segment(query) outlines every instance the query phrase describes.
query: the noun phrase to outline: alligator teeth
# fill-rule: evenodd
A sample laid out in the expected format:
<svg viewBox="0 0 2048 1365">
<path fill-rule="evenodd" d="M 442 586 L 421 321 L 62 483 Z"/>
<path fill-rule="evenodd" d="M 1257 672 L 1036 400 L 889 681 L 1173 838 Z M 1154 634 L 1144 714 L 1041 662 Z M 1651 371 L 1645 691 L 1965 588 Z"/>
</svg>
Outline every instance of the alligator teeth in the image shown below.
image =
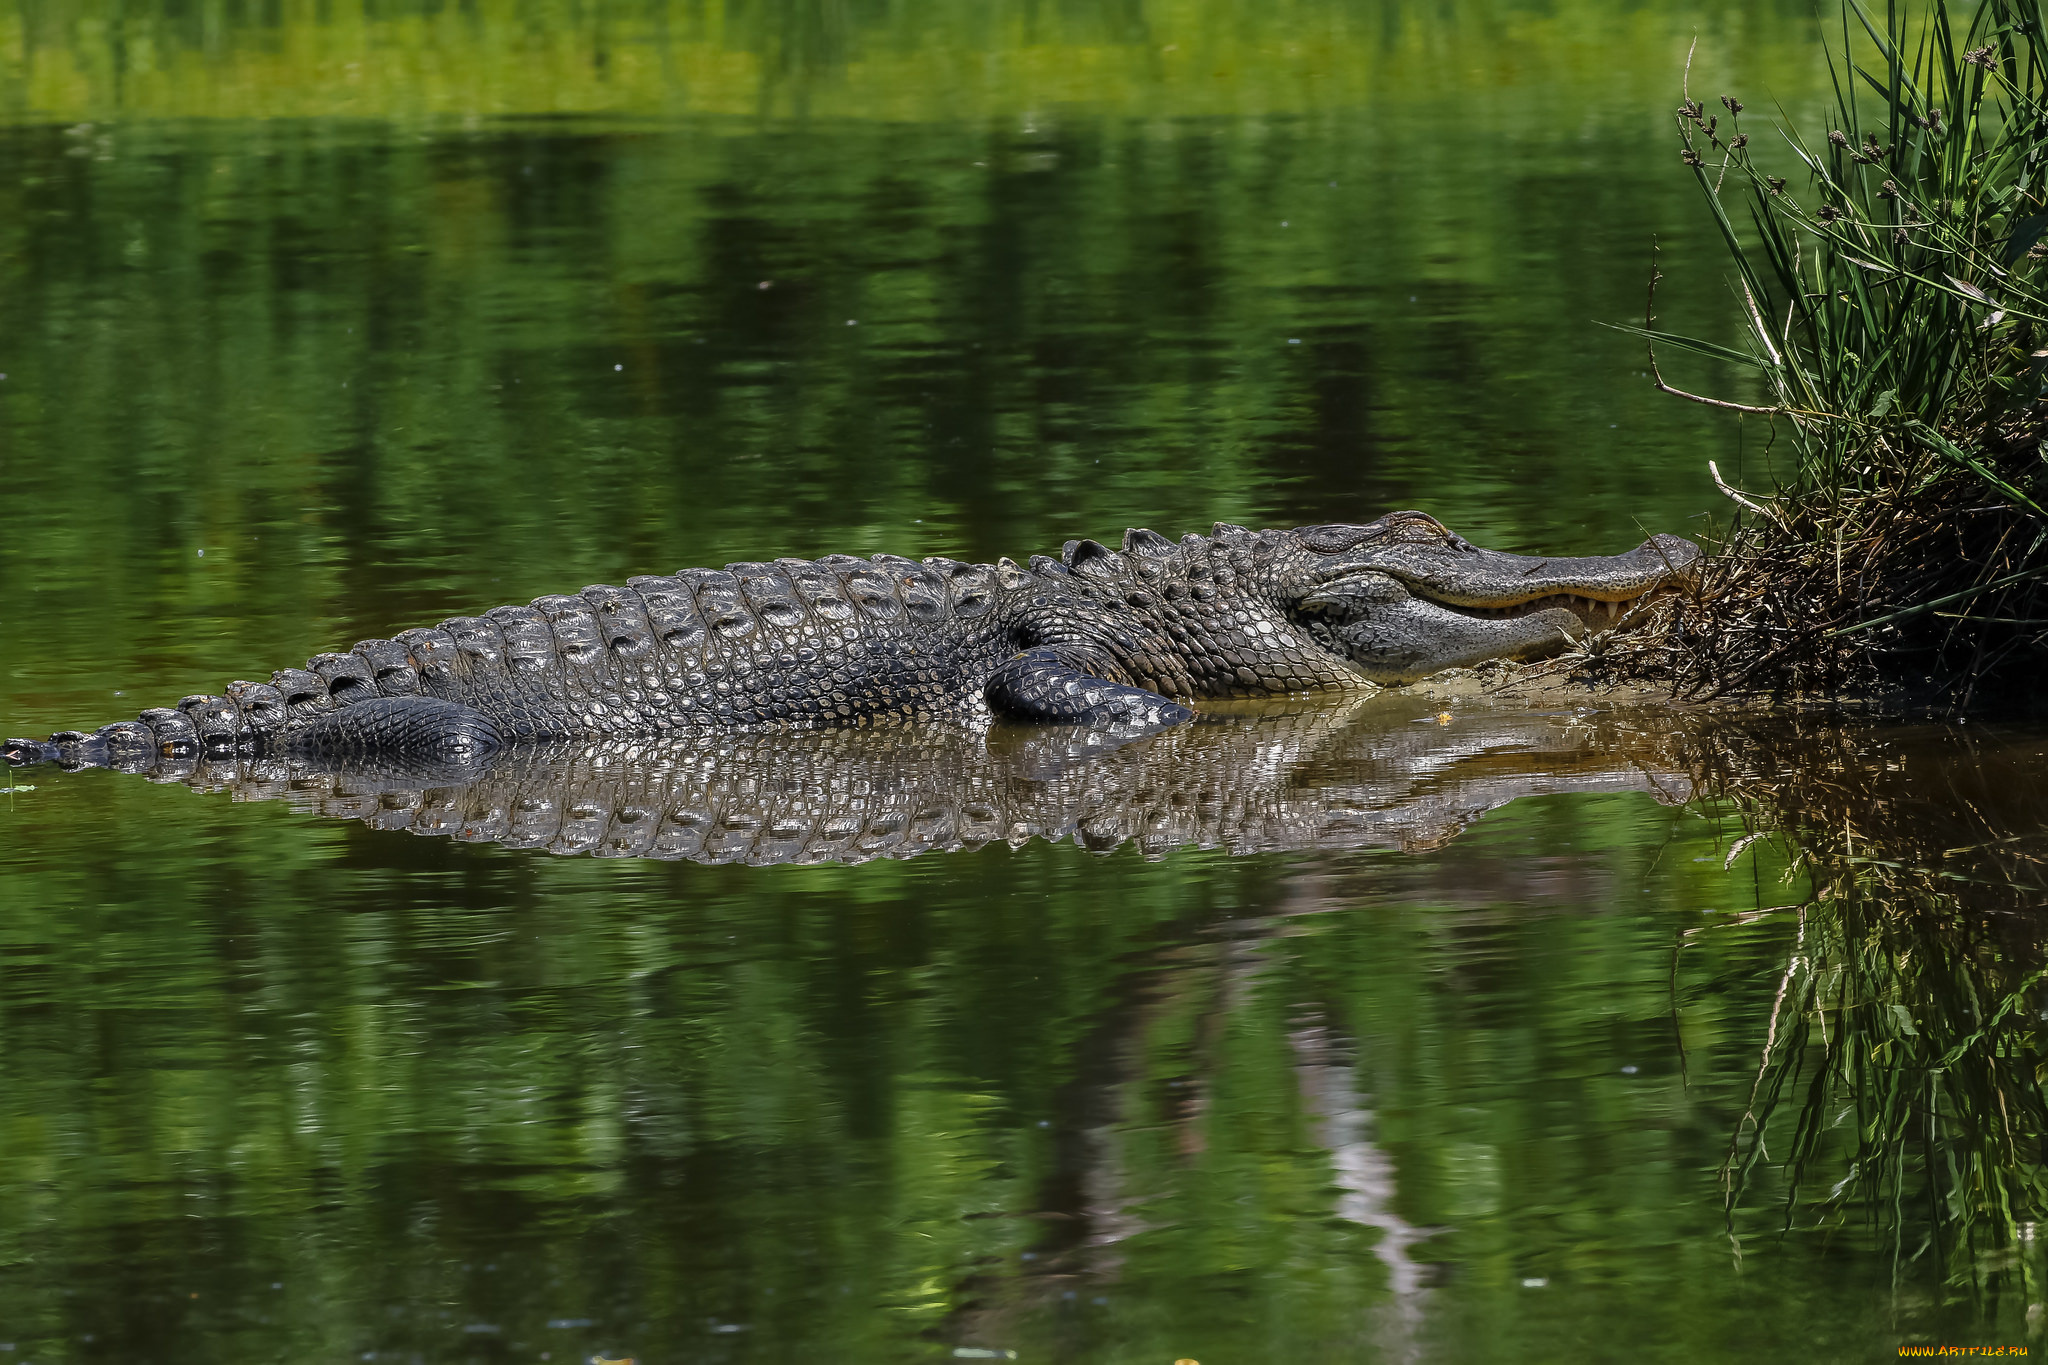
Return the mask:
<svg viewBox="0 0 2048 1365">
<path fill-rule="evenodd" d="M 1613 600 L 1609 600 L 1606 604 L 1606 612 L 1607 616 L 1610 621 L 1614 620 L 1621 604 L 1617 601 Z"/>
</svg>

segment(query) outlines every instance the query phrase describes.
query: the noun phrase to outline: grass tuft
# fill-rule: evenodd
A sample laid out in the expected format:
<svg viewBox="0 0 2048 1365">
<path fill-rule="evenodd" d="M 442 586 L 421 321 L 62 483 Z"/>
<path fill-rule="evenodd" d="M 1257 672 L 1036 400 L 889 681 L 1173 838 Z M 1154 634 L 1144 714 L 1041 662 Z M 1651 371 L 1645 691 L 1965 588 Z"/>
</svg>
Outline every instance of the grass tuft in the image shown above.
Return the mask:
<svg viewBox="0 0 2048 1365">
<path fill-rule="evenodd" d="M 1668 679 L 1690 696 L 1742 693 L 1915 694 L 1950 709 L 2030 697 L 2048 653 L 2048 469 L 2043 460 L 2044 371 L 2048 371 L 2048 104 L 2048 41 L 2041 0 L 1987 0 L 1960 23 L 1944 1 L 1874 11 L 1844 0 L 1839 39 L 1829 42 L 1835 94 L 1830 127 L 1813 137 L 1781 118 L 1763 129 L 1733 95 L 1707 106 L 1687 92 L 1676 116 L 1680 160 L 1697 181 L 1731 260 L 1747 343 L 1741 350 L 1664 332 L 1655 326 L 1655 270 L 1643 326 L 1655 385 L 1679 397 L 1765 419 L 1790 436 L 1795 468 L 1774 496 L 1729 493 L 1742 508 L 1689 596 L 1668 606 L 1659 625 L 1602 654 L 1601 671 Z M 1689 392 L 1665 380 L 1659 350 L 1728 361 L 1760 374 L 1768 401 L 1747 403 Z"/>
</svg>

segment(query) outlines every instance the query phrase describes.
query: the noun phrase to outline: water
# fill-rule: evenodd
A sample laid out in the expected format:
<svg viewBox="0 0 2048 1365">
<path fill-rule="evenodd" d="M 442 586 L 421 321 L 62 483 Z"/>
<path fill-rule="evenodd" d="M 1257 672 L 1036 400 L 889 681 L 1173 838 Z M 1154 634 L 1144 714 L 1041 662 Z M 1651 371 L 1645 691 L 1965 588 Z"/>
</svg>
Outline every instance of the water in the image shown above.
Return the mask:
<svg viewBox="0 0 2048 1365">
<path fill-rule="evenodd" d="M 1422 696 L 1350 712 L 1227 718 L 1090 762 L 1049 737 L 569 757 L 472 787 L 316 775 L 16 773 L 0 819 L 0 1360 L 945 1360 L 966 1349 L 1075 1361 L 1872 1358 L 1906 1342 L 2034 1342 L 2044 1293 L 2031 1227 L 2039 945 L 2026 912 L 2043 745 L 2038 732 L 1817 726 L 1638 712 L 1540 717 Z M 1654 239 L 1666 324 L 1731 339 L 1722 266 L 1664 123 L 1694 34 L 1693 94 L 1805 107 L 1822 70 L 1804 7 L 1165 5 L 1110 6 L 493 4 L 21 7 L 0 19 L 0 730 L 89 725 L 439 616 L 680 566 L 831 551 L 1020 556 L 1078 535 L 1350 519 L 1417 505 L 1479 542 L 1522 552 L 1616 550 L 1719 509 L 1702 467 L 1767 484 L 1769 432 L 1653 393 L 1635 341 L 1596 323 L 1640 320 Z M 1789 1076 L 1768 1146 L 1789 1154 L 1815 1057 L 1871 1059 L 1815 1091 L 1821 1112 L 1924 1093 L 1927 1146 L 1826 1126 L 1800 1183 L 1772 1156 L 1725 1213 L 1723 1161 L 1749 1153 L 1758 1077 Z M 636 843 L 638 823 L 690 810 L 705 816 L 696 844 Z M 2011 1216 L 1943 1181 L 1950 1167 L 2009 1191 Z M 1676 362 L 1687 383 L 1740 396 L 1740 376 Z"/>
</svg>

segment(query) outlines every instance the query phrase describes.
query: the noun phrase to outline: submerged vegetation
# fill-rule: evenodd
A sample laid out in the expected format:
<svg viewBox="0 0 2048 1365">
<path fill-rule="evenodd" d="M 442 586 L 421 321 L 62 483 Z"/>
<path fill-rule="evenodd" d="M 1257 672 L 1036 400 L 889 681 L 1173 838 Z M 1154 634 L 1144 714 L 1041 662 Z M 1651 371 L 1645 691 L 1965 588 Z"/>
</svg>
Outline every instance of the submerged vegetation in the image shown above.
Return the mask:
<svg viewBox="0 0 2048 1365">
<path fill-rule="evenodd" d="M 1735 267 L 1734 286 L 1748 323 L 1745 351 L 1661 332 L 1646 315 L 1653 381 L 1667 392 L 1770 421 L 1774 434 L 1789 433 L 1793 467 L 1774 497 L 1730 493 L 1744 509 L 1693 598 L 1629 649 L 1632 667 L 1669 676 L 1690 693 L 1909 691 L 1954 708 L 2028 692 L 2048 657 L 2048 490 L 2042 445 L 2048 321 L 2043 262 L 2048 256 L 2048 43 L 2040 0 L 1987 0 L 1965 19 L 1939 0 L 1927 7 L 1889 4 L 1880 18 L 1849 0 L 1833 50 L 1834 106 L 1824 136 L 1787 125 L 1768 135 L 1733 95 L 1711 106 L 1687 92 L 1677 118 L 1682 160 L 1698 181 Z M 1742 365 L 1762 375 L 1767 401 L 1746 403 L 1681 391 L 1656 366 L 1660 345 Z M 1792 160 L 1777 168 L 1779 132 Z"/>
<path fill-rule="evenodd" d="M 1982 1293 L 2016 1286 L 2030 1303 L 2041 1298 L 2035 1231 L 2048 1203 L 2048 1101 L 2040 1017 L 2048 996 L 2048 952 L 2037 909 L 2048 888 L 2048 825 L 2036 746 L 2023 734 L 1981 733 L 1977 726 L 1893 730 L 1879 743 L 1869 731 L 1797 722 L 1748 730 L 1742 723 L 1703 731 L 1693 762 L 1701 790 L 1733 803 L 1751 832 L 1731 853 L 1731 865 L 1755 839 L 1784 833 L 1795 850 L 1785 876 L 1803 891 L 1751 915 L 1791 926 L 1747 1102 L 1731 1134 L 1724 1175 L 1732 1231 L 1755 1225 L 1754 1215 L 1775 1205 L 1788 1231 L 1866 1237 L 1892 1257 L 1896 1282 L 1916 1263 L 1946 1283 Z"/>
</svg>

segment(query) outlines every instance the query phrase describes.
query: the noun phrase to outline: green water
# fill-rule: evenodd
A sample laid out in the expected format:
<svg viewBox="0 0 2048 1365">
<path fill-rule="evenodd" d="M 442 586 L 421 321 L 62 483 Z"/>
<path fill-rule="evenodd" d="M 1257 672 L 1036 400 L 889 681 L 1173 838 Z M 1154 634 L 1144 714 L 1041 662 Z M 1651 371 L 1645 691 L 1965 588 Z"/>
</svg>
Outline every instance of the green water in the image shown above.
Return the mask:
<svg viewBox="0 0 2048 1365">
<path fill-rule="evenodd" d="M 1658 313 L 1678 331 L 1733 337 L 1733 302 L 1667 124 L 1691 41 L 1694 94 L 1805 108 L 1823 73 L 1803 5 L 1156 3 L 1082 5 L 546 3 L 22 4 L 0 13 L 0 726 L 17 735 L 109 720 L 396 628 L 641 572 L 826 551 L 1019 556 L 1079 535 L 1366 518 L 1414 505 L 1481 543 L 1529 553 L 1614 551 L 1722 510 L 1703 465 L 1767 484 L 1770 432 L 1653 393 L 1636 343 L 1598 324 L 1641 319 L 1653 241 L 1665 254 Z M 1815 960 L 1785 843 L 1729 854 L 1739 806 L 1612 791 L 1531 796 L 1410 847 L 1098 852 L 1046 841 L 822 868 L 579 859 L 387 832 L 122 776 L 38 770 L 0 797 L 0 1361 L 921 1361 L 978 1350 L 1073 1362 L 1876 1359 L 1902 1342 L 2022 1343 L 2040 1328 L 2041 1275 L 2030 1240 L 1954 1251 L 1959 1215 L 1785 1220 L 1768 1197 L 1724 1215 L 1722 1175 L 1789 972 Z M 1986 991 L 2011 991 L 2040 955 L 2026 932 L 1985 940 Z M 1677 364 L 1689 384 L 1739 394 L 1734 375 Z"/>
</svg>

